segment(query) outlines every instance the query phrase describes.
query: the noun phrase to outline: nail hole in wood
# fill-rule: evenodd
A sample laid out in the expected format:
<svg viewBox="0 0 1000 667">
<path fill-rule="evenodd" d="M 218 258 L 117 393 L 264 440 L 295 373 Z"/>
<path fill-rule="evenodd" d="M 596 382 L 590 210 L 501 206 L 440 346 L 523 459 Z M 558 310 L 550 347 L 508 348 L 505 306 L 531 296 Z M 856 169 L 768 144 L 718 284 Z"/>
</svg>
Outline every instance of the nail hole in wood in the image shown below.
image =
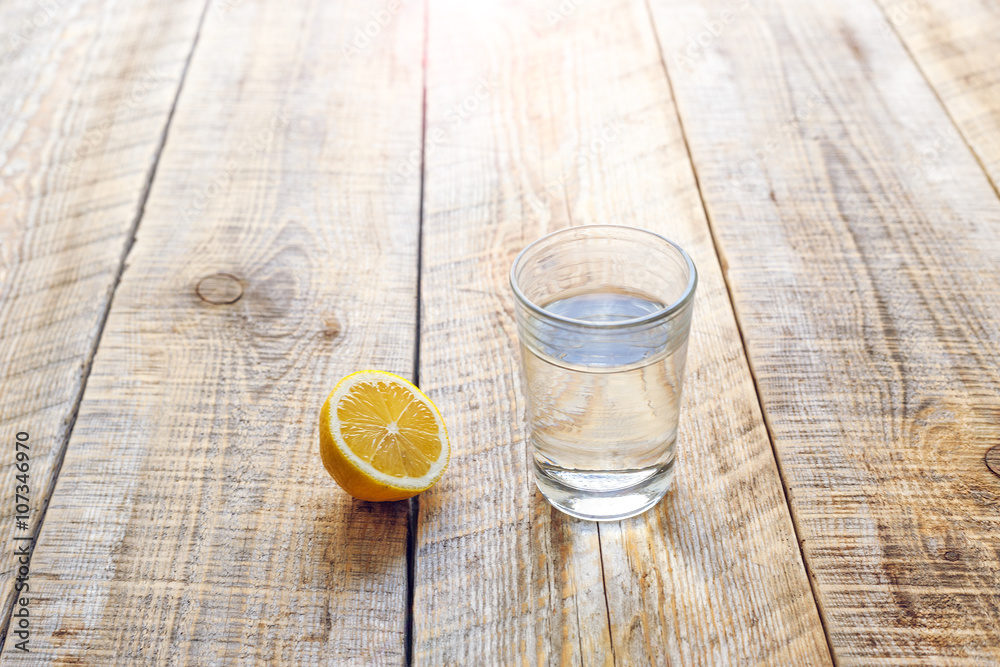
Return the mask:
<svg viewBox="0 0 1000 667">
<path fill-rule="evenodd" d="M 994 473 L 1000 476 L 1000 445 L 997 445 L 987 450 L 985 457 L 985 461 L 988 468 Z"/>
<path fill-rule="evenodd" d="M 219 305 L 235 303 L 241 299 L 244 293 L 241 281 L 234 276 L 229 274 L 220 273 L 204 277 L 199 283 L 196 290 L 200 298 L 206 302 Z"/>
</svg>

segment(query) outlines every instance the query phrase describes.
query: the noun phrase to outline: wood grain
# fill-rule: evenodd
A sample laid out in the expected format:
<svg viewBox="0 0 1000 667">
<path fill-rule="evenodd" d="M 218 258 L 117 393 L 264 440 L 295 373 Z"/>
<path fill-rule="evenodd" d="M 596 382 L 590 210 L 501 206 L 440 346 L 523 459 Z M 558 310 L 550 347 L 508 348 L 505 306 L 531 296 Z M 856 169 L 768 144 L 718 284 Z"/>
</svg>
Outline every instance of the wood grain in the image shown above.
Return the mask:
<svg viewBox="0 0 1000 667">
<path fill-rule="evenodd" d="M 0 644 L 4 641 L 12 601 L 15 564 L 12 538 L 35 535 L 52 489 L 97 340 L 159 149 L 204 4 L 202 0 L 128 2 L 62 0 L 48 3 L 0 3 L 0 360 L 0 430 L 5 446 L 3 464 L 12 471 L 0 489 L 0 534 L 6 540 L 0 554 Z M 15 527 L 14 435 L 19 432 L 29 433 L 28 529 Z"/>
<path fill-rule="evenodd" d="M 996 189 L 1000 188 L 1000 70 L 997 59 L 997 36 L 1000 32 L 1000 4 L 986 0 L 967 0 L 961 3 L 950 0 L 877 0 L 885 12 L 881 30 L 887 39 L 901 39 L 945 106 L 951 118 L 986 171 Z"/>
<path fill-rule="evenodd" d="M 824 664 L 829 657 L 737 329 L 689 163 L 647 9 L 641 1 L 586 3 L 465 3 L 458 0 L 431 0 L 429 18 L 420 380 L 448 420 L 454 448 L 451 468 L 438 486 L 421 496 L 414 601 L 415 662 L 419 664 L 663 664 L 667 662 Z M 539 235 L 571 224 L 614 223 L 653 228 L 689 248 L 701 272 L 680 437 L 677 486 L 659 507 L 640 518 L 600 527 L 568 518 L 549 507 L 534 487 L 524 425 L 524 406 L 507 273 L 516 252 Z"/>
<path fill-rule="evenodd" d="M 882 12 L 868 0 L 748 3 L 655 0 L 652 4 L 686 134 L 723 259 L 750 358 L 835 657 L 840 664 L 996 664 L 1000 659 L 1000 537 L 997 527 L 1000 485 L 984 464 L 984 452 L 997 442 L 1000 422 L 1000 200 L 901 43 L 882 38 Z M 686 61 L 685 46 L 705 32 L 705 45 Z"/>
<path fill-rule="evenodd" d="M 136 241 L 114 302 L 32 564 L 32 658 L 62 664 L 400 664 L 404 656 L 407 503 L 377 505 L 352 500 L 337 488 L 320 464 L 316 428 L 319 407 L 337 379 L 353 370 L 375 367 L 410 376 L 414 364 L 419 177 L 404 178 L 390 192 L 383 173 L 421 140 L 423 8 L 416 2 L 402 7 L 357 54 L 339 49 L 372 19 L 367 1 L 289 3 L 274 1 L 210 6 L 173 121 Z M 3 658 L 14 660 L 9 641 Z"/>
</svg>

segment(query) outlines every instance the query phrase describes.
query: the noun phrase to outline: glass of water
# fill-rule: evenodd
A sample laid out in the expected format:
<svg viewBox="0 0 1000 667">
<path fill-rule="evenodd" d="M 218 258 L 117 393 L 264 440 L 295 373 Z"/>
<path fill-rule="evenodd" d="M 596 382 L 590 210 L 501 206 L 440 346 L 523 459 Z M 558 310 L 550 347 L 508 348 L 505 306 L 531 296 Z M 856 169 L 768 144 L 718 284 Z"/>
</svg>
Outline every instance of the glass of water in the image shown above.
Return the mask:
<svg viewBox="0 0 1000 667">
<path fill-rule="evenodd" d="M 691 258 L 678 245 L 652 232 L 623 226 L 595 225 L 570 228 L 547 235 L 525 248 L 515 260 L 509 275 L 514 296 L 537 486 L 550 502 L 565 513 L 588 520 L 616 520 L 640 514 L 659 502 L 672 482 L 681 391 L 697 274 Z"/>
</svg>

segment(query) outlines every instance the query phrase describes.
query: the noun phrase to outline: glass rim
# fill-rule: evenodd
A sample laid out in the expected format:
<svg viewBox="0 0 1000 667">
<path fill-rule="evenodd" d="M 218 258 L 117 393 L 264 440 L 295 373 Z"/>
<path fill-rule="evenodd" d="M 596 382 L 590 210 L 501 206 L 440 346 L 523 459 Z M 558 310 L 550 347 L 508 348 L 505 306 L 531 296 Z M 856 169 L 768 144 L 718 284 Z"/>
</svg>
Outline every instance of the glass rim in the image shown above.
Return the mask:
<svg viewBox="0 0 1000 667">
<path fill-rule="evenodd" d="M 680 245 L 660 234 L 649 230 L 625 225 L 597 224 L 595 225 L 579 225 L 558 230 L 549 233 L 533 241 L 520 251 L 512 263 L 509 275 L 509 282 L 516 299 L 523 305 L 538 315 L 551 320 L 580 327 L 609 330 L 632 327 L 652 322 L 668 317 L 681 309 L 691 301 L 697 284 L 697 269 L 692 259 Z M 515 273 L 525 254 L 531 249 L 552 237 L 572 232 L 585 228 L 590 228 L 600 230 L 623 229 L 648 235 L 666 243 L 678 252 L 685 261 L 689 270 L 688 282 L 679 298 L 658 310 L 640 317 L 613 321 L 598 322 L 576 319 L 553 313 L 536 304 L 526 297 L 518 285 Z"/>
</svg>

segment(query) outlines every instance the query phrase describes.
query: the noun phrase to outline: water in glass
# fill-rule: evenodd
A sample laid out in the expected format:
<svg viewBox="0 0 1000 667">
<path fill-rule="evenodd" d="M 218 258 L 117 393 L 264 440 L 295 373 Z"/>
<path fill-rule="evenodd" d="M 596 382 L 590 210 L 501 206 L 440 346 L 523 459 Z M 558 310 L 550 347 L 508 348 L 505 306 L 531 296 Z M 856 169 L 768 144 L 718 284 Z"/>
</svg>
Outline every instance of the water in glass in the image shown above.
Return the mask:
<svg viewBox="0 0 1000 667">
<path fill-rule="evenodd" d="M 585 339 L 573 330 L 554 327 L 543 332 L 544 348 L 537 350 L 521 345 L 528 398 L 530 429 L 534 447 L 537 482 L 544 493 L 566 512 L 583 517 L 613 519 L 632 515 L 657 503 L 671 483 L 687 337 L 678 337 L 676 344 L 652 348 L 611 336 L 606 344 L 595 342 L 591 333 Z M 543 306 L 548 313 L 588 322 L 617 322 L 641 317 L 662 310 L 665 305 L 641 293 L 607 289 L 561 296 Z"/>
</svg>

